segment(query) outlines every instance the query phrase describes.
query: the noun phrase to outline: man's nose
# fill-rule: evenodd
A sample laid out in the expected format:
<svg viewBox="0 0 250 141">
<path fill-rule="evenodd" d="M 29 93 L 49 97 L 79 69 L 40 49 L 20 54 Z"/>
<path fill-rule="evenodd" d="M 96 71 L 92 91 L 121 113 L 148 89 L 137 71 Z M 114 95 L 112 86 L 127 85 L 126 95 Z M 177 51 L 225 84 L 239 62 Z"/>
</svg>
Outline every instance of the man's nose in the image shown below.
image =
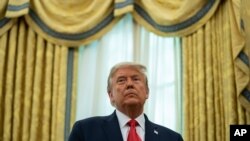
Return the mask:
<svg viewBox="0 0 250 141">
<path fill-rule="evenodd" d="M 133 84 L 134 84 L 132 79 L 128 79 L 127 82 L 127 88 L 133 88 Z"/>
</svg>

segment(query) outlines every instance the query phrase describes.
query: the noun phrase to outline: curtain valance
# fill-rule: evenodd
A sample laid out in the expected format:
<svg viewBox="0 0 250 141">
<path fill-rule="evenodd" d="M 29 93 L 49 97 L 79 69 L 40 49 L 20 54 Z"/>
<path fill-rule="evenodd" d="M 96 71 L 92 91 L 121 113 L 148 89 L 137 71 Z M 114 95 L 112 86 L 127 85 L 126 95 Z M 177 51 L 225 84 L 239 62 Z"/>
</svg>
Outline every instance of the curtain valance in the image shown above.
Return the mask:
<svg viewBox="0 0 250 141">
<path fill-rule="evenodd" d="M 42 35 L 46 39 L 57 44 L 71 46 L 77 46 L 88 43 L 97 39 L 104 34 L 125 14 L 130 12 L 138 23 L 155 33 L 164 36 L 183 36 L 191 33 L 200 27 L 212 16 L 219 4 L 220 0 L 194 0 L 191 2 L 187 0 L 178 0 L 174 1 L 170 0 L 107 0 L 70 0 L 66 1 L 56 0 L 3 0 L 0 4 L 0 35 L 10 29 L 18 17 L 24 17 L 29 26 L 31 26 L 37 33 Z"/>
</svg>

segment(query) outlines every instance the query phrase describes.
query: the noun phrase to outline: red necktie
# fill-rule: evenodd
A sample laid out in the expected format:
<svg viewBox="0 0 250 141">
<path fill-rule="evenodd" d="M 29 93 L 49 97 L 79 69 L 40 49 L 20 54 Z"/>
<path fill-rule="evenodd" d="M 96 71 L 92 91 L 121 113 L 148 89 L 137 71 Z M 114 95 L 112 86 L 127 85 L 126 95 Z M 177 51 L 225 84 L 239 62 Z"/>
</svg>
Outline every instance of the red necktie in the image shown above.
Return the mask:
<svg viewBox="0 0 250 141">
<path fill-rule="evenodd" d="M 133 119 L 129 121 L 128 124 L 130 127 L 130 128 L 127 141 L 141 141 L 141 140 L 137 133 L 136 132 L 136 125 L 138 125 L 137 121 Z"/>
</svg>

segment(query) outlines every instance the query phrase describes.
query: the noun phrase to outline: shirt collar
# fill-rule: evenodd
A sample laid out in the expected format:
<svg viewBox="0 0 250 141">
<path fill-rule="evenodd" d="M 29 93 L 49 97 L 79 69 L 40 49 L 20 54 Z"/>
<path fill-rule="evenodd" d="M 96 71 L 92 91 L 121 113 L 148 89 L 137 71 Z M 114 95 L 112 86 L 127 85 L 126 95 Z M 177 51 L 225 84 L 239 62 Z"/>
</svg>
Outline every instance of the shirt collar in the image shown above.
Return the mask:
<svg viewBox="0 0 250 141">
<path fill-rule="evenodd" d="M 118 110 L 116 110 L 116 114 L 118 119 L 119 124 L 121 128 L 124 127 L 125 127 L 129 120 L 131 120 L 128 116 Z M 145 118 L 143 113 L 136 118 L 135 119 L 143 130 L 145 130 Z"/>
</svg>

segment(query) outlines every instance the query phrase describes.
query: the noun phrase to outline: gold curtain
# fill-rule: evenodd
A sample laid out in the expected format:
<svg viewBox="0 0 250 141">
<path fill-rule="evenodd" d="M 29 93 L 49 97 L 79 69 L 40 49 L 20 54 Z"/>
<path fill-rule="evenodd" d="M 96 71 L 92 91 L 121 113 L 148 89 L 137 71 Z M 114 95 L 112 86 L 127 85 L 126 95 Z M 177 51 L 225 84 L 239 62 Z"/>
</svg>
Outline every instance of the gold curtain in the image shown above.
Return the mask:
<svg viewBox="0 0 250 141">
<path fill-rule="evenodd" d="M 238 92 L 238 98 L 243 106 L 249 111 L 250 111 L 250 58 L 249 60 L 250 52 L 250 29 L 248 25 L 250 24 L 250 13 L 249 9 L 250 3 L 248 0 L 240 0 L 241 3 L 237 2 L 234 2 L 234 5 L 236 5 L 235 12 L 237 10 L 236 16 L 239 17 L 235 20 L 240 22 L 237 23 L 238 27 L 242 29 L 241 32 L 244 36 L 245 45 L 244 48 L 237 49 L 238 53 L 237 55 L 238 55 L 237 59 L 235 59 L 235 62 L 237 65 L 236 71 L 237 70 L 236 80 Z M 238 39 L 237 41 L 239 42 L 237 42 L 240 46 L 240 42 Z M 240 34 L 239 31 L 237 35 Z"/>
<path fill-rule="evenodd" d="M 184 91 L 184 110 L 185 126 L 184 130 L 185 140 L 190 141 L 229 141 L 230 134 L 229 133 L 230 124 L 250 124 L 250 115 L 237 99 L 242 88 L 237 87 L 240 78 L 238 77 L 240 68 L 237 64 L 238 57 L 236 56 L 237 52 L 243 51 L 245 47 L 243 38 L 239 31 L 238 25 L 235 20 L 233 10 L 233 5 L 232 1 L 223 1 L 220 5 L 217 11 L 211 19 L 201 28 L 194 33 L 183 38 L 183 45 Z M 248 74 L 242 76 L 249 78 Z"/>
<path fill-rule="evenodd" d="M 214 14 L 221 0 L 194 0 L 191 4 L 189 0 L 178 1 L 166 0 L 154 1 L 156 0 L 106 0 L 105 2 L 102 0 L 72 0 L 68 1 L 54 0 L 45 0 L 41 1 L 31 0 L 22 0 L 18 1 L 14 0 L 4 0 L 0 5 L 0 33 L 3 33 L 10 28 L 18 17 L 24 16 L 27 23 L 37 33 L 47 40 L 59 45 L 72 46 L 77 46 L 90 43 L 90 42 L 99 38 L 111 29 L 115 23 L 117 23 L 123 15 L 130 12 L 136 21 L 151 31 L 162 36 L 182 36 L 190 34 L 205 24 L 208 19 Z"/>
<path fill-rule="evenodd" d="M 183 1 L 178 0 L 172 1 L 174 0 L 137 0 L 134 4 L 134 10 L 132 13 L 134 17 L 137 22 L 145 27 L 149 30 L 159 35 L 164 36 L 184 36 L 189 34 L 195 31 L 205 24 L 208 20 L 215 12 L 221 0 L 192 0 L 192 2 L 189 0 L 181 0 Z"/>
<path fill-rule="evenodd" d="M 65 107 L 66 95 L 66 86 L 68 47 L 66 46 L 58 46 L 47 41 L 39 35 L 34 32 L 32 28 L 28 27 L 23 18 L 20 18 L 18 22 L 7 32 L 0 37 L 0 79 L 0 141 L 50 141 L 60 141 L 64 140 Z M 74 80 L 72 93 L 75 94 L 75 80 Z M 76 67 L 77 60 L 75 58 L 74 67 Z M 77 51 L 73 56 L 77 58 Z M 75 97 L 72 98 L 72 103 L 74 103 Z M 71 117 L 72 121 L 75 119 Z"/>
<path fill-rule="evenodd" d="M 248 24 L 248 16 L 247 5 L 241 4 L 240 0 L 195 0 L 191 2 L 187 0 L 104 0 L 71 0 L 67 1 L 55 0 L 1 0 L 0 7 L 0 106 L 0 140 L 8 141 L 13 140 L 62 140 L 66 138 L 69 129 L 68 120 L 74 120 L 74 105 L 76 89 L 77 61 L 78 46 L 89 43 L 99 38 L 111 29 L 125 13 L 131 13 L 135 21 L 154 33 L 163 36 L 178 36 L 183 37 L 184 79 L 185 125 L 185 140 L 228 140 L 228 124 L 239 123 L 249 123 L 249 114 L 245 110 L 250 110 L 249 75 L 249 57 L 248 41 L 244 44 L 249 34 L 249 29 L 242 30 L 243 23 L 241 17 Z M 246 11 L 240 11 L 244 6 Z M 244 106 L 244 110 L 240 104 Z"/>
<path fill-rule="evenodd" d="M 101 0 L 72 0 L 68 1 L 54 0 L 45 0 L 41 1 L 31 0 L 22 0 L 18 1 L 14 0 L 4 0 L 0 4 L 0 33 L 4 33 L 6 30 L 10 29 L 14 22 L 16 18 L 24 16 L 25 20 L 32 29 L 37 33 L 47 40 L 54 43 L 59 45 L 72 46 L 77 46 L 90 43 L 90 42 L 99 38 L 105 33 L 111 29 L 112 27 L 122 16 L 114 17 L 113 13 L 114 9 L 114 4 L 113 0 L 107 0 L 104 2 Z"/>
<path fill-rule="evenodd" d="M 54 0 L 49 2 L 45 0 L 43 1 L 34 1 L 36 0 L 30 2 L 31 7 L 30 8 L 29 14 L 25 15 L 26 20 L 29 25 L 37 32 L 42 35 L 48 40 L 56 43 L 57 44 L 72 46 L 78 46 L 82 44 L 86 44 L 92 41 L 101 37 L 105 33 L 110 30 L 113 26 L 121 17 L 113 17 L 113 0 L 105 0 L 105 2 L 102 0 L 82 0 L 68 1 Z"/>
</svg>

